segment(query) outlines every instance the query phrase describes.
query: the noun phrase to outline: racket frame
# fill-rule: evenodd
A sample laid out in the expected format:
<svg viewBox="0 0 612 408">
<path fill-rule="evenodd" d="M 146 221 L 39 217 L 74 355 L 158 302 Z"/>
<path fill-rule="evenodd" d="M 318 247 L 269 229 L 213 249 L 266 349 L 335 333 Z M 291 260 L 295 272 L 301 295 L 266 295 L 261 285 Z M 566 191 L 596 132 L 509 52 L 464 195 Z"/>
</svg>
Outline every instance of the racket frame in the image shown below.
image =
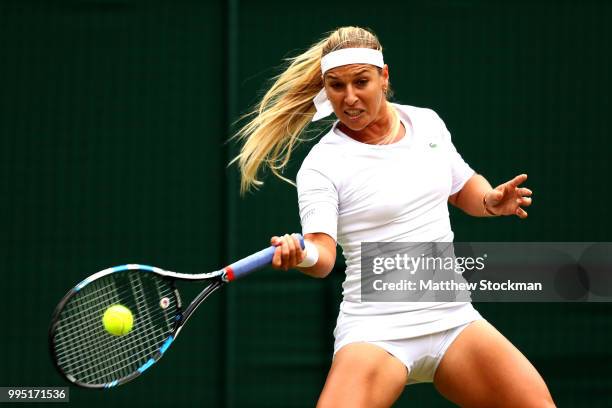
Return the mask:
<svg viewBox="0 0 612 408">
<path fill-rule="evenodd" d="M 52 317 L 48 333 L 50 355 L 54 365 L 60 374 L 71 383 L 81 387 L 93 389 L 107 389 L 126 383 L 136 378 L 158 361 L 180 333 L 181 329 L 202 302 L 215 291 L 231 281 L 245 276 L 270 264 L 276 249 L 276 246 L 270 246 L 239 260 L 220 270 L 208 273 L 192 274 L 178 273 L 147 265 L 137 264 L 129 264 L 108 268 L 91 275 L 69 290 L 56 307 Z M 90 384 L 79 381 L 61 368 L 55 353 L 54 337 L 59 325 L 59 318 L 66 303 L 83 288 L 96 280 L 111 274 L 129 270 L 136 270 L 154 273 L 168 281 L 171 288 L 177 300 L 177 311 L 176 320 L 170 334 L 155 353 L 151 356 L 147 362 L 134 372 L 127 376 L 107 383 L 99 384 Z M 179 280 L 184 281 L 207 281 L 211 283 L 199 293 L 183 311 L 179 292 L 174 283 Z M 305 246 L 304 239 L 300 234 L 295 234 L 303 250 Z"/>
<path fill-rule="evenodd" d="M 52 316 L 48 337 L 50 354 L 54 365 L 60 374 L 71 383 L 84 388 L 97 389 L 108 389 L 129 382 L 140 375 L 160 359 L 179 334 L 184 325 L 203 301 L 207 299 L 211 294 L 229 282 L 227 267 L 219 271 L 209 273 L 195 274 L 178 273 L 147 265 L 137 264 L 126 264 L 101 270 L 85 279 L 68 291 L 58 304 Z M 56 356 L 54 338 L 59 325 L 59 318 L 66 304 L 86 286 L 95 281 L 112 274 L 130 270 L 137 270 L 146 273 L 154 273 L 167 281 L 177 301 L 177 312 L 176 319 L 169 335 L 158 350 L 138 370 L 123 378 L 100 384 L 91 384 L 80 381 L 62 369 Z M 183 311 L 180 293 L 175 285 L 175 281 L 188 281 L 211 282 L 191 302 Z"/>
</svg>

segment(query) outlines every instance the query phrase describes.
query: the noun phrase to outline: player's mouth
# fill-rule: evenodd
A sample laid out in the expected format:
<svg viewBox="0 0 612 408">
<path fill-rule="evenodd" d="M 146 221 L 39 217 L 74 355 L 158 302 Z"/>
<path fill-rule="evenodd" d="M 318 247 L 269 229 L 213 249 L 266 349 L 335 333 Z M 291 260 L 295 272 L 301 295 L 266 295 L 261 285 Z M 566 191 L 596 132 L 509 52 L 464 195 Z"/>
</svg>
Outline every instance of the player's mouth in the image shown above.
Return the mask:
<svg viewBox="0 0 612 408">
<path fill-rule="evenodd" d="M 349 119 L 354 120 L 358 119 L 363 113 L 365 111 L 356 109 L 352 109 L 350 110 L 345 110 L 344 112 L 348 117 Z"/>
</svg>

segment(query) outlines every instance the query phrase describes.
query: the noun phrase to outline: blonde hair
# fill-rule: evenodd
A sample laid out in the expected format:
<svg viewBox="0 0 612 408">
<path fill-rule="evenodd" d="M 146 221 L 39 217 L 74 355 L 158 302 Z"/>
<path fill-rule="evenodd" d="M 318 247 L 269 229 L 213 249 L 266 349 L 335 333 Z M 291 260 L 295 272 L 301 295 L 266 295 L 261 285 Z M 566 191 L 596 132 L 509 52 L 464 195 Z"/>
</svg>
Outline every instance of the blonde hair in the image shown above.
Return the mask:
<svg viewBox="0 0 612 408">
<path fill-rule="evenodd" d="M 339 28 L 329 33 L 325 38 L 314 44 L 305 52 L 295 57 L 287 59 L 288 65 L 284 72 L 273 78 L 274 83 L 254 109 L 241 118 L 252 118 L 233 136 L 244 142 L 239 153 L 230 163 L 238 162 L 241 178 L 241 194 L 264 184 L 258 178 L 258 173 L 263 164 L 276 176 L 290 184 L 296 185 L 281 174 L 289 162 L 291 154 L 297 145 L 303 141 L 300 137 L 316 112 L 312 99 L 324 86 L 320 65 L 321 57 L 335 50 L 347 48 L 370 48 L 382 51 L 382 47 L 375 34 L 366 29 L 350 26 Z"/>
</svg>

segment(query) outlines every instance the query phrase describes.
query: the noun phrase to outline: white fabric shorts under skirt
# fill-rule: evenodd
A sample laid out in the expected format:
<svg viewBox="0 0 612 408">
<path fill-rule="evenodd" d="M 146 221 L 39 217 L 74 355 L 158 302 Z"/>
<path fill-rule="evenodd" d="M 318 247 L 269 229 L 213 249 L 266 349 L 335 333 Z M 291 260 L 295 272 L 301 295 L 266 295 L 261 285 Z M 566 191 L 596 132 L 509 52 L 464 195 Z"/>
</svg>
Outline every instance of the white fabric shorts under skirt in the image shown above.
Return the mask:
<svg viewBox="0 0 612 408">
<path fill-rule="evenodd" d="M 334 355 L 343 347 L 349 344 L 359 342 L 365 342 L 379 346 L 389 353 L 397 358 L 407 367 L 408 373 L 407 385 L 423 382 L 433 382 L 435 372 L 446 351 L 457 337 L 471 322 L 483 319 L 481 315 L 470 305 L 466 307 L 459 307 L 455 316 L 454 323 L 447 323 L 444 328 L 427 334 L 419 333 L 415 336 L 408 335 L 400 338 L 392 338 L 389 334 L 379 330 L 369 331 L 370 335 L 364 336 L 364 330 L 347 330 L 345 326 L 354 328 L 357 316 L 348 317 L 341 311 L 338 320 L 338 324 L 335 331 Z M 351 320 L 351 324 L 345 325 L 346 320 Z M 370 320 L 370 315 L 365 321 Z M 373 337 L 372 333 L 376 333 Z"/>
</svg>

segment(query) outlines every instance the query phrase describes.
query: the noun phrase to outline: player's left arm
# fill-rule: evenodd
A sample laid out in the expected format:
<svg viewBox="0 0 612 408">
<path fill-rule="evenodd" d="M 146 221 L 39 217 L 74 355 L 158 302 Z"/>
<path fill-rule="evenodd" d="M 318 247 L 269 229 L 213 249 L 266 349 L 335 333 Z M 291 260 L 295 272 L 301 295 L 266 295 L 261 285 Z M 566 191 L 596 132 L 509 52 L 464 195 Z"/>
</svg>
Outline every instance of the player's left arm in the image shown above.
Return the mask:
<svg viewBox="0 0 612 408">
<path fill-rule="evenodd" d="M 532 204 L 532 190 L 520 186 L 527 178 L 527 174 L 521 174 L 513 178 L 513 179 L 494 188 L 488 182 L 482 175 L 474 174 L 465 184 L 460 191 L 450 196 L 448 200 L 450 203 L 470 215 L 481 217 L 487 217 L 505 215 L 515 215 L 521 218 L 526 218 L 528 214 L 523 208 Z"/>
</svg>

